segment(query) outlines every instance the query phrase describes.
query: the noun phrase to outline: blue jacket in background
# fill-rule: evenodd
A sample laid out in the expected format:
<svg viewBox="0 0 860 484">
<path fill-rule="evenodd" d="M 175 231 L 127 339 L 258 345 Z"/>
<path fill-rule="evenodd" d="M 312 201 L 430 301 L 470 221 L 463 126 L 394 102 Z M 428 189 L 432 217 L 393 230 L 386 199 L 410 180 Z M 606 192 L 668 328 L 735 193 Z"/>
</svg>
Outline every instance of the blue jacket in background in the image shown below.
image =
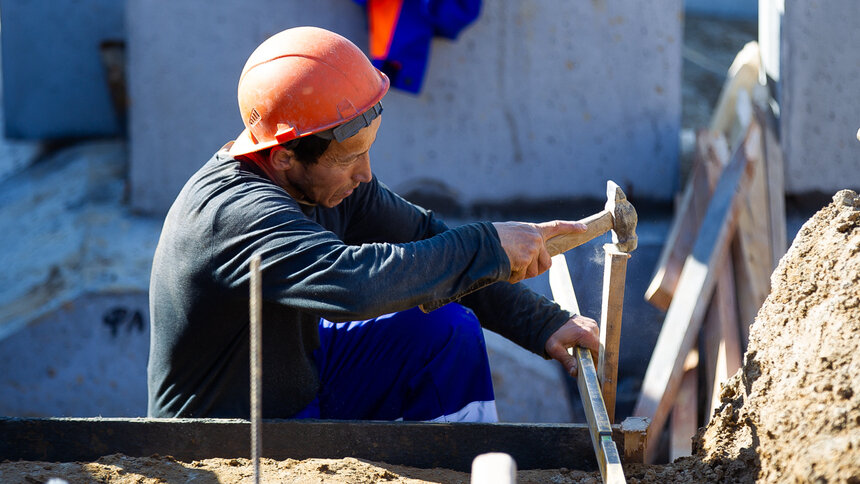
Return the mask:
<svg viewBox="0 0 860 484">
<path fill-rule="evenodd" d="M 460 32 L 477 18 L 480 12 L 481 0 L 353 0 L 367 8 L 370 34 L 370 57 L 374 65 L 389 76 L 392 86 L 417 94 L 421 90 L 432 38 L 436 35 L 454 40 Z"/>
</svg>

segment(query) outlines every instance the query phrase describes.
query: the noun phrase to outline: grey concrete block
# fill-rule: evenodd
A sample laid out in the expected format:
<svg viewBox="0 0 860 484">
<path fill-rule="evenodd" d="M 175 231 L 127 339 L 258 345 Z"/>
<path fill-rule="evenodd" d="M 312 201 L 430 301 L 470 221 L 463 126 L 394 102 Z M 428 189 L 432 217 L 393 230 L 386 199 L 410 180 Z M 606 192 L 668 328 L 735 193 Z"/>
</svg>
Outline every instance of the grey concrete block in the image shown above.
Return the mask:
<svg viewBox="0 0 860 484">
<path fill-rule="evenodd" d="M 123 134 L 122 121 L 112 103 L 105 70 L 100 53 L 100 44 L 104 41 L 122 41 L 125 36 L 123 15 L 124 2 L 112 0 L 1 0 L 0 5 L 2 12 L 2 50 L 5 127 L 6 135 L 13 138 L 39 139 L 90 136 L 111 136 Z"/>
<path fill-rule="evenodd" d="M 860 189 L 860 144 L 855 136 L 860 124 L 857 106 L 860 106 L 860 31 L 857 24 L 860 17 L 860 3 L 853 0 L 839 0 L 828 2 L 800 0 L 785 3 L 781 29 L 780 61 L 781 121 L 781 137 L 786 167 L 786 191 L 790 194 L 803 194 L 809 192 L 822 192 L 830 194 L 845 188 Z"/>
<path fill-rule="evenodd" d="M 455 41 L 434 40 L 423 92 L 418 97 L 393 90 L 386 98 L 382 129 L 372 152 L 375 173 L 397 191 L 413 192 L 427 186 L 440 186 L 464 205 L 515 200 L 586 196 L 602 197 L 605 180 L 612 177 L 631 194 L 668 201 L 677 188 L 681 66 L 681 0 L 594 2 L 537 1 L 524 3 L 487 0 L 479 19 Z M 335 0 L 312 2 L 273 0 L 208 2 L 205 10 L 192 0 L 129 0 L 127 10 L 129 56 L 131 161 L 131 197 L 134 208 L 151 212 L 164 212 L 189 175 L 221 146 L 242 131 L 234 92 L 241 69 L 250 52 L 266 37 L 290 26 L 309 24 L 333 29 L 366 47 L 365 12 L 351 1 Z"/>
<path fill-rule="evenodd" d="M 148 294 L 142 293 L 88 295 L 72 301 L 0 342 L 0 414 L 10 416 L 63 416 L 82 417 L 105 416 L 145 416 L 147 403 L 146 370 L 149 346 Z"/>
</svg>

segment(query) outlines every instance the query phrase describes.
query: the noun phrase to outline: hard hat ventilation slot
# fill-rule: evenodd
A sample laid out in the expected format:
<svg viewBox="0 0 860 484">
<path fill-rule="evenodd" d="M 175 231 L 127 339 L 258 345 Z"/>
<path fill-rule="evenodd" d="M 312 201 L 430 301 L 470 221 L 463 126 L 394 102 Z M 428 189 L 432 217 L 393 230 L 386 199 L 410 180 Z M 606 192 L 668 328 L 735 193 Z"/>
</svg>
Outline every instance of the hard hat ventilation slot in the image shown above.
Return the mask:
<svg viewBox="0 0 860 484">
<path fill-rule="evenodd" d="M 260 121 L 261 117 L 260 113 L 254 108 L 249 115 L 248 120 L 248 124 L 250 125 L 254 125 L 258 123 Z"/>
</svg>

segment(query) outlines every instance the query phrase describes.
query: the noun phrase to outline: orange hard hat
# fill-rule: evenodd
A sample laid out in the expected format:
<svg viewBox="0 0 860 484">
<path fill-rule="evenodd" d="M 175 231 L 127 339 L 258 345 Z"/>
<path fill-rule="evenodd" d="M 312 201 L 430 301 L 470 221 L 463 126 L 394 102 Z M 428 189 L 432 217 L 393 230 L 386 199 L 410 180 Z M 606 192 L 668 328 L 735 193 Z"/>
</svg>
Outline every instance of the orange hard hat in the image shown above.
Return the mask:
<svg viewBox="0 0 860 484">
<path fill-rule="evenodd" d="M 381 113 L 380 101 L 389 88 L 389 80 L 385 74 L 375 68 L 361 50 L 345 37 L 317 27 L 296 27 L 278 33 L 263 42 L 251 55 L 244 67 L 238 85 L 238 104 L 245 128 L 229 150 L 233 157 L 265 149 L 306 135 L 317 134 L 340 141 L 354 134 Z"/>
</svg>

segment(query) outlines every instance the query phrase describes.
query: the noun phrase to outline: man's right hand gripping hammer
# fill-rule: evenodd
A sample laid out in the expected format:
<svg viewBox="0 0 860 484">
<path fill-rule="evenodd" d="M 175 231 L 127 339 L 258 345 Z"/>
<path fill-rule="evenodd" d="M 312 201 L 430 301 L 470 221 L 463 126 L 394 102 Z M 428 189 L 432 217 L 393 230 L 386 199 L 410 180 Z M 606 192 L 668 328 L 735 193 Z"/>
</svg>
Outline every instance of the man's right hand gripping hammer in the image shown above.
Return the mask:
<svg viewBox="0 0 860 484">
<path fill-rule="evenodd" d="M 505 222 L 492 223 L 498 234 L 501 244 L 507 255 L 510 262 L 511 272 L 508 282 L 513 283 L 536 276 L 548 270 L 551 264 L 551 255 L 546 246 L 546 241 L 559 235 L 583 233 L 588 227 L 583 223 L 557 220 L 543 223 Z"/>
</svg>

